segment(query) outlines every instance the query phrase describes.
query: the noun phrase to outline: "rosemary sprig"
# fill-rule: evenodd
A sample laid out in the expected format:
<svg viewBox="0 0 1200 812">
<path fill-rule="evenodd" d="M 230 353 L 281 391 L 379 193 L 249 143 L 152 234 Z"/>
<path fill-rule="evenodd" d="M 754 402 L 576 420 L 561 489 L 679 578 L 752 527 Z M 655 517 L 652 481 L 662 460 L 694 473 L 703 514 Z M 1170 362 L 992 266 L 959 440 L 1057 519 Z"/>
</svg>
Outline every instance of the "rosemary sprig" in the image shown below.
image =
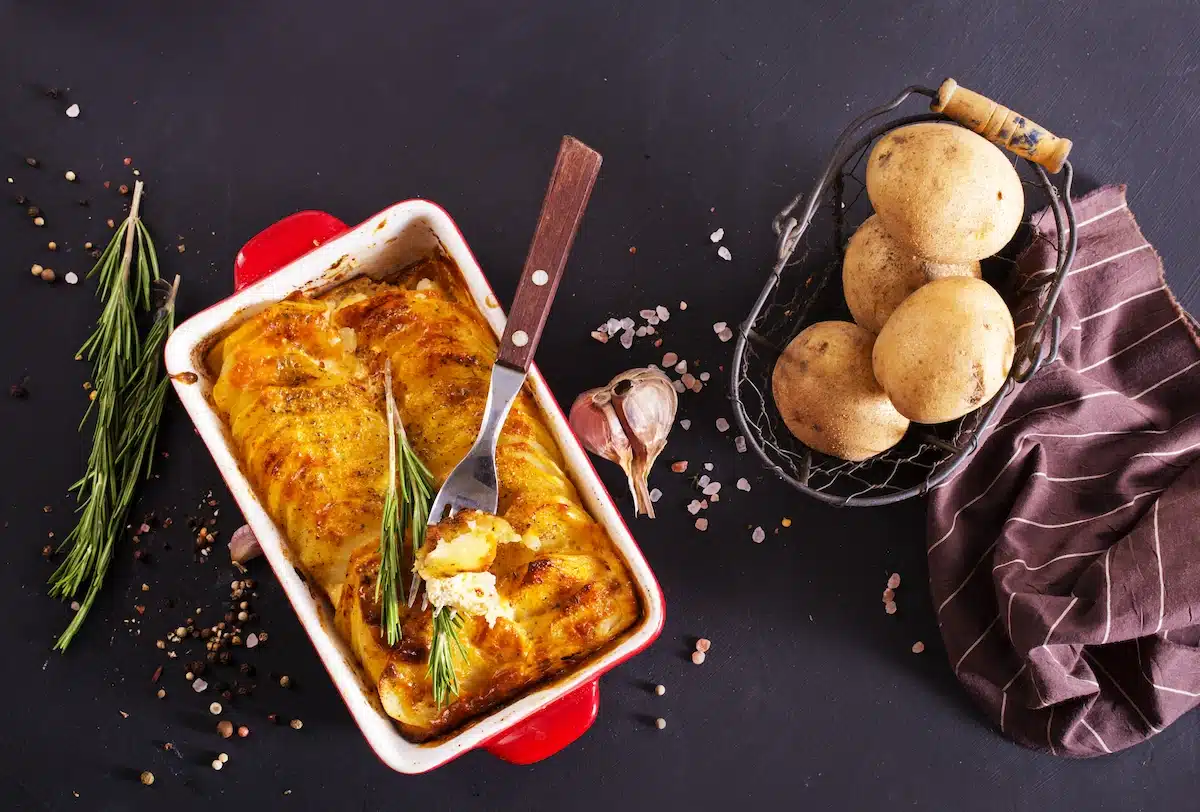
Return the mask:
<svg viewBox="0 0 1200 812">
<path fill-rule="evenodd" d="M 389 439 L 389 479 L 384 501 L 380 535 L 380 569 L 375 591 L 375 600 L 381 603 L 381 623 L 388 646 L 395 645 L 401 638 L 400 601 L 406 600 L 401 570 L 403 537 L 407 528 L 413 562 L 424 541 L 434 492 L 432 474 L 412 448 L 396 407 L 393 389 L 391 363 L 389 358 L 385 363 L 385 399 Z M 458 633 L 464 622 L 449 609 L 434 608 L 427 674 L 431 677 L 435 701 L 440 709 L 450 694 L 457 695 L 458 687 L 452 660 L 455 648 L 465 660 L 466 653 Z M 419 577 L 414 570 L 413 582 L 408 592 L 407 603 L 412 606 L 419 590 Z"/>
<path fill-rule="evenodd" d="M 72 487 L 79 502 L 79 519 L 61 546 L 71 548 L 50 580 L 50 595 L 64 599 L 73 598 L 84 584 L 88 585 L 75 616 L 53 646 L 64 652 L 84 621 L 101 588 L 141 477 L 148 475 L 166 391 L 166 378 L 160 376 L 159 361 L 165 341 L 173 327 L 176 283 L 143 342 L 138 333 L 137 314 L 150 308 L 151 286 L 159 277 L 157 260 L 149 234 L 138 216 L 143 185 L 137 182 L 130 213 L 88 276 L 99 275 L 99 295 L 105 304 L 95 330 L 78 353 L 92 362 L 95 397 L 83 416 L 85 422 L 94 409 L 93 441 L 85 473 Z"/>
<path fill-rule="evenodd" d="M 453 663 L 454 649 L 465 661 L 467 653 L 458 634 L 463 625 L 463 620 L 451 607 L 439 607 L 434 610 L 432 617 L 432 632 L 427 672 L 432 682 L 432 690 L 436 705 L 440 709 L 448 701 L 449 695 L 458 696 L 459 687 Z"/>
</svg>

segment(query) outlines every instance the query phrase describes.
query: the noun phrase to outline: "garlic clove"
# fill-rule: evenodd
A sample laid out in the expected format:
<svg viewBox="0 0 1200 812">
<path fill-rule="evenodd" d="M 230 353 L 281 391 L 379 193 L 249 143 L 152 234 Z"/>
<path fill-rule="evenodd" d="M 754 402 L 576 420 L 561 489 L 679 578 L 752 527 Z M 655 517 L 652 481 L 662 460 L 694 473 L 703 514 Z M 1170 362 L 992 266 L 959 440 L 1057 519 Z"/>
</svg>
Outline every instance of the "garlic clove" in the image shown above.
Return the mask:
<svg viewBox="0 0 1200 812">
<path fill-rule="evenodd" d="M 677 395 L 669 379 L 657 367 L 631 369 L 615 377 L 605 387 L 589 390 L 578 397 L 572 407 L 569 420 L 573 429 L 583 444 L 594 453 L 619 464 L 626 473 L 637 513 L 655 517 L 648 486 L 648 478 L 654 463 L 665 446 L 677 410 Z"/>
</svg>

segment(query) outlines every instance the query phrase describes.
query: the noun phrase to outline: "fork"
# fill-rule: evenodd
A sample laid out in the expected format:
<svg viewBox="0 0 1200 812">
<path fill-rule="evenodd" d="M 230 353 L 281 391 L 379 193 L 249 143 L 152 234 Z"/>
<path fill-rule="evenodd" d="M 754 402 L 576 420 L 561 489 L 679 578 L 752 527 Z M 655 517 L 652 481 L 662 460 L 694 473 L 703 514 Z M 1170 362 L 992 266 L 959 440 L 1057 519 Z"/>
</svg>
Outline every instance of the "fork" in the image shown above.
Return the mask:
<svg viewBox="0 0 1200 812">
<path fill-rule="evenodd" d="M 511 407 L 522 387 L 546 321 L 569 252 L 598 174 L 602 160 L 600 154 L 576 139 L 566 135 L 562 141 L 531 245 L 493 367 L 481 428 L 472 447 L 446 478 L 431 508 L 428 523 L 434 525 L 464 509 L 474 509 L 493 515 L 498 509 L 498 479 L 496 456 L 498 438 Z"/>
</svg>

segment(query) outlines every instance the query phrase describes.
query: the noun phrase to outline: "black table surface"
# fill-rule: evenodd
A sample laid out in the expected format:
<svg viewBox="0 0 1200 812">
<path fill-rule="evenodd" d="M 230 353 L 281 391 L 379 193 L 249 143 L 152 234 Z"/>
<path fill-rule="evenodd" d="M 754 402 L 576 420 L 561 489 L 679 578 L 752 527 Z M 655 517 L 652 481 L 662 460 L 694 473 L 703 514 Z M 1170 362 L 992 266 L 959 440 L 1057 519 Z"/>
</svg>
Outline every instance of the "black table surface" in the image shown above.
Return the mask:
<svg viewBox="0 0 1200 812">
<path fill-rule="evenodd" d="M 921 501 L 868 510 L 835 510 L 807 500 L 775 480 L 713 427 L 731 414 L 722 373 L 733 347 L 715 340 L 712 323 L 741 321 L 766 275 L 774 245 L 769 221 L 787 197 L 809 185 L 842 125 L 911 82 L 934 84 L 949 74 L 1074 139 L 1080 188 L 1121 181 L 1180 298 L 1196 312 L 1200 291 L 1192 250 L 1200 219 L 1194 125 L 1200 104 L 1199 5 L 1179 2 L 619 2 L 317 3 L 84 3 L 0 1 L 0 185 L 7 199 L 23 193 L 46 211 L 47 227 L 37 230 L 19 205 L 0 206 L 0 370 L 5 384 L 28 379 L 29 398 L 0 400 L 5 470 L 0 516 L 4 729 L 0 737 L 0 795 L 9 809 L 293 808 L 297 809 L 720 808 L 737 801 L 811 809 L 917 808 L 954 810 L 1191 808 L 1200 789 L 1200 718 L 1192 714 L 1142 746 L 1098 761 L 1072 762 L 1025 750 L 1001 738 L 959 689 L 941 645 L 926 585 Z M 48 285 L 31 278 L 30 263 L 85 273 L 84 239 L 102 243 L 135 167 L 148 185 L 145 216 L 157 235 L 165 273 L 182 275 L 181 314 L 186 317 L 230 293 L 232 259 L 245 240 L 284 214 L 315 207 L 354 223 L 397 200 L 421 196 L 441 203 L 456 219 L 505 302 L 510 301 L 560 135 L 573 133 L 604 153 L 605 165 L 537 359 L 561 401 L 662 353 L 642 340 L 629 352 L 588 338 L 595 323 L 664 303 L 673 309 L 666 346 L 712 370 L 715 385 L 682 401 L 693 430 L 675 432 L 665 458 L 714 462 L 718 479 L 748 478 L 754 489 L 712 506 L 706 534 L 682 508 L 694 493 L 684 479 L 659 466 L 660 518 L 632 525 L 665 590 L 669 620 L 657 644 L 603 679 L 601 717 L 579 742 L 539 766 L 512 767 L 478 751 L 422 778 L 393 774 L 372 754 L 335 692 L 264 562 L 255 562 L 256 609 L 270 642 L 240 657 L 258 667 L 255 694 L 227 702 L 224 715 L 253 729 L 249 739 L 220 740 L 208 702 L 184 682 L 185 657 L 169 661 L 154 643 L 195 609 L 221 615 L 234 574 L 220 544 L 207 564 L 195 562 L 185 516 L 214 513 L 225 538 L 241 521 L 207 452 L 172 398 L 159 463 L 140 508 L 176 522 L 145 537 L 146 561 L 122 546 L 95 612 L 66 656 L 49 651 L 70 610 L 47 597 L 41 546 L 71 529 L 69 486 L 81 468 L 86 440 L 76 434 L 89 369 L 72 358 L 97 315 L 93 283 Z M 897 616 L 882 612 L 879 594 L 890 572 L 903 575 Z M 618 468 L 599 466 L 626 514 L 632 513 Z M 697 635 L 714 641 L 707 663 L 696 668 L 687 657 Z M 721 262 L 707 235 L 722 226 L 734 259 Z M 753 545 L 750 527 L 777 528 L 785 515 L 793 524 Z M 269 723 L 268 713 L 304 720 L 302 731 Z M 231 758 L 219 774 L 208 765 L 220 750 Z M 164 701 L 150 679 L 161 664 Z M 153 788 L 139 785 L 140 771 L 154 771 Z"/>
</svg>

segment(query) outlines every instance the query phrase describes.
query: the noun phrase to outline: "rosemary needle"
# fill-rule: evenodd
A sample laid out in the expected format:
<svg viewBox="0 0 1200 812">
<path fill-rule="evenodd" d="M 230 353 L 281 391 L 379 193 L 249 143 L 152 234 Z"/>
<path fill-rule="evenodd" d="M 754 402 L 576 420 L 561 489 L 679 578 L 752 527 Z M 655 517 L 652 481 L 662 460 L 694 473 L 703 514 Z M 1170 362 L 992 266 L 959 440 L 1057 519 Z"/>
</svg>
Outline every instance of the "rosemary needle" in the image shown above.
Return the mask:
<svg viewBox="0 0 1200 812">
<path fill-rule="evenodd" d="M 149 471 L 167 387 L 159 362 L 164 342 L 173 328 L 177 280 L 144 340 L 138 335 L 138 313 L 150 310 L 152 283 L 159 278 L 158 262 L 150 235 L 138 216 L 143 185 L 137 182 L 129 216 L 118 230 L 90 274 L 99 276 L 99 296 L 104 303 L 97 327 L 78 353 L 92 362 L 96 396 L 84 414 L 84 423 L 95 410 L 92 446 L 84 474 L 72 487 L 80 504 L 78 522 L 63 542 L 68 554 L 50 579 L 50 595 L 65 599 L 74 597 L 86 583 L 79 610 L 53 646 L 63 652 L 80 629 L 101 588 L 139 482 Z"/>
<path fill-rule="evenodd" d="M 464 621 L 450 606 L 435 608 L 432 617 L 432 631 L 427 671 L 427 675 L 431 678 L 434 700 L 439 710 L 448 701 L 449 695 L 458 696 L 458 683 L 453 664 L 454 649 L 465 661 L 467 654 L 459 636 Z"/>
<path fill-rule="evenodd" d="M 387 644 L 393 647 L 401 638 L 400 601 L 404 599 L 404 585 L 400 571 L 401 549 L 403 541 L 403 518 L 399 497 L 400 483 L 404 478 L 402 469 L 398 464 L 396 427 L 398 420 L 392 384 L 390 358 L 385 364 L 385 395 L 388 432 L 388 481 L 384 500 L 379 542 L 380 568 L 375 590 L 375 600 L 381 604 L 381 623 Z"/>
</svg>

